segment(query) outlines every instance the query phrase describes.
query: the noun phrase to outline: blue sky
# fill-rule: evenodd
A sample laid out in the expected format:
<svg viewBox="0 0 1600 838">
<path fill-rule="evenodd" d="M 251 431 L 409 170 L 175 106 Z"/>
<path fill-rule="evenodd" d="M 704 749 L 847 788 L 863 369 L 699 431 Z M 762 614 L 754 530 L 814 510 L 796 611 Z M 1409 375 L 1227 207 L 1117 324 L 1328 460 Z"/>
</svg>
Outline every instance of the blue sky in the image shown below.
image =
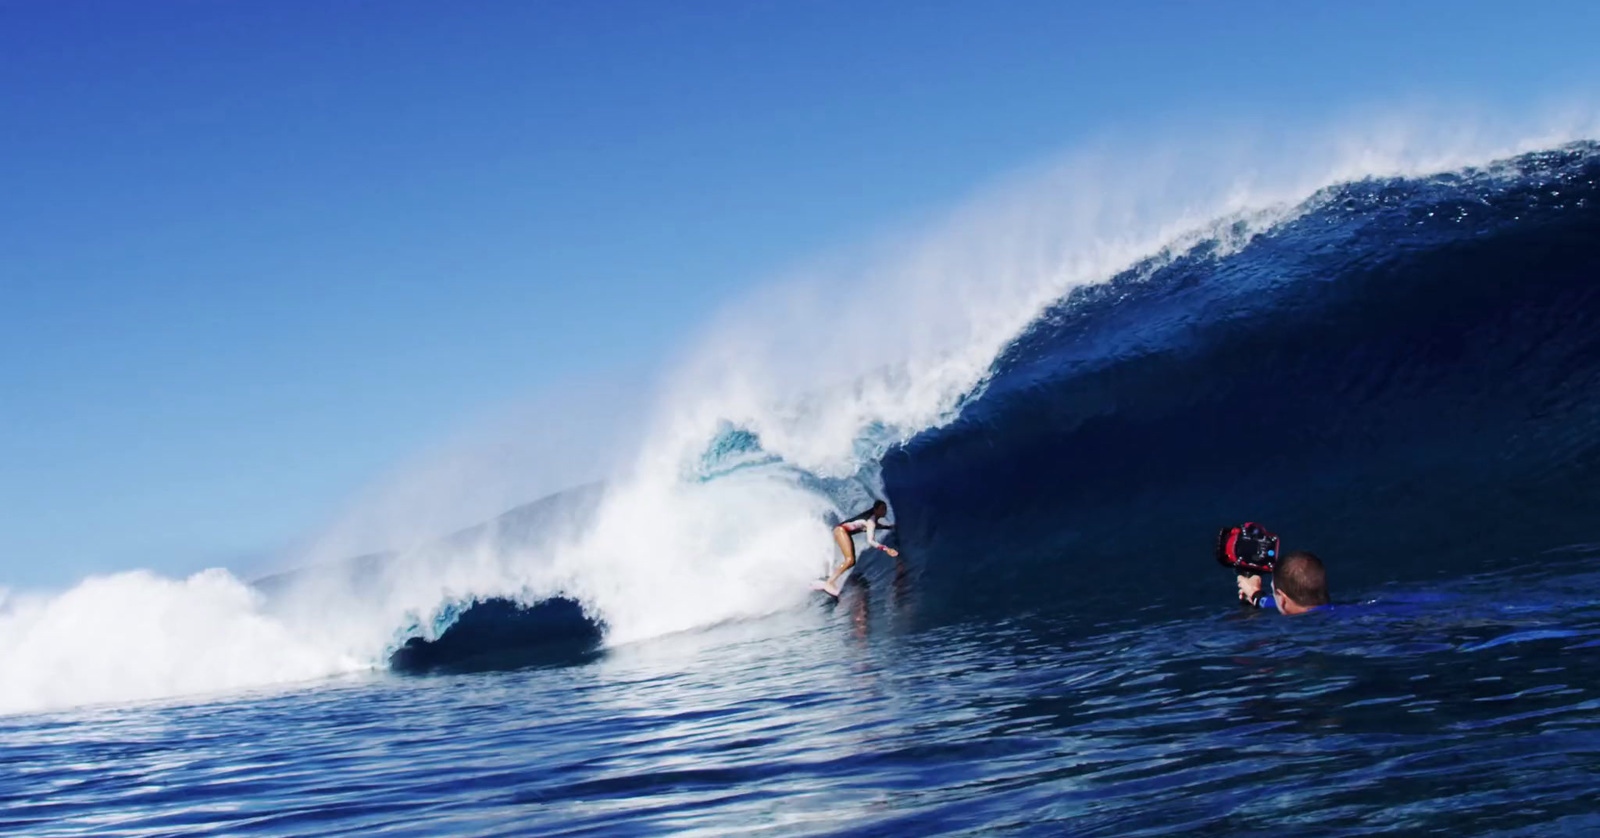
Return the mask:
<svg viewBox="0 0 1600 838">
<path fill-rule="evenodd" d="M 788 3 L 94 3 L 0 2 L 0 586 L 56 586 L 90 573 L 139 566 L 177 573 L 212 564 L 249 565 L 302 539 L 389 470 L 508 405 L 598 380 L 642 380 L 729 296 L 795 263 L 956 202 L 985 181 L 1092 137 L 1225 114 L 1309 123 L 1345 108 L 1405 101 L 1474 102 L 1504 108 L 1596 87 L 1600 4 L 1364 3 Z"/>
</svg>

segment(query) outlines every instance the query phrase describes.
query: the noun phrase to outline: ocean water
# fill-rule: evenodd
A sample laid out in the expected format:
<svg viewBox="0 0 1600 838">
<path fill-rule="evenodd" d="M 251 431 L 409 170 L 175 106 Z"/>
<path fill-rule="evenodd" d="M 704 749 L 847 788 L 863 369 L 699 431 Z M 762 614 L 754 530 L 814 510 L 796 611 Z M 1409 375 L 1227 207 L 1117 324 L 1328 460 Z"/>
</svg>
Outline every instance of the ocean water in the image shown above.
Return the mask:
<svg viewBox="0 0 1600 838">
<path fill-rule="evenodd" d="M 856 585 L 836 605 L 622 649 L 581 665 L 417 677 L 376 673 L 234 697 L 1 718 L 0 831 L 26 835 L 304 834 L 1038 834 L 1585 834 L 1600 827 L 1600 689 L 1592 676 L 1600 662 L 1600 577 L 1592 569 L 1600 547 L 1561 552 L 1537 573 L 1480 575 L 1416 588 L 1382 587 L 1363 600 L 1292 620 L 1227 607 L 1232 580 L 1217 572 L 1215 603 L 1176 611 L 1126 598 L 1121 619 L 1089 626 L 1069 614 L 1038 613 L 909 632 L 899 626 L 918 593 Z"/>
<path fill-rule="evenodd" d="M 1600 830 L 1600 695 L 1600 282 L 1600 146 L 1583 142 L 1463 165 L 1356 173 L 1271 201 L 1182 202 L 1181 212 L 1068 213 L 1069 234 L 1026 239 L 1005 257 L 936 247 L 908 261 L 922 331 L 881 343 L 843 377 L 807 373 L 841 368 L 827 346 L 785 345 L 786 322 L 741 311 L 673 381 L 633 465 L 609 481 L 560 493 L 434 543 L 245 582 L 219 570 L 182 580 L 141 572 L 92 579 L 60 594 L 5 594 L 0 608 L 0 832 L 20 834 L 926 834 L 1581 834 Z M 1218 526 L 1257 519 L 1327 562 L 1335 606 L 1297 619 L 1240 609 L 1210 550 Z M 827 522 L 875 496 L 891 501 L 901 558 L 868 552 L 837 604 L 806 589 L 833 555 Z M 975 296 L 927 265 L 972 278 Z"/>
</svg>

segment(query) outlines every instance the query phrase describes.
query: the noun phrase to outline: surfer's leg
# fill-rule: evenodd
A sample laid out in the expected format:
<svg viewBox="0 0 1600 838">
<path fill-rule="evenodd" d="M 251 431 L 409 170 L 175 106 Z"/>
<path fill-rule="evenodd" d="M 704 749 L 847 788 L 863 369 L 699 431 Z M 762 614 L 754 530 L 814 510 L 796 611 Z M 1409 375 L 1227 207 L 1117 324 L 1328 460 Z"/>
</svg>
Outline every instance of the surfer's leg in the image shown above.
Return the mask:
<svg viewBox="0 0 1600 838">
<path fill-rule="evenodd" d="M 833 533 L 844 560 L 842 564 L 827 581 L 830 586 L 846 571 L 852 567 L 855 562 L 855 546 L 851 535 L 841 527 L 835 527 Z"/>
</svg>

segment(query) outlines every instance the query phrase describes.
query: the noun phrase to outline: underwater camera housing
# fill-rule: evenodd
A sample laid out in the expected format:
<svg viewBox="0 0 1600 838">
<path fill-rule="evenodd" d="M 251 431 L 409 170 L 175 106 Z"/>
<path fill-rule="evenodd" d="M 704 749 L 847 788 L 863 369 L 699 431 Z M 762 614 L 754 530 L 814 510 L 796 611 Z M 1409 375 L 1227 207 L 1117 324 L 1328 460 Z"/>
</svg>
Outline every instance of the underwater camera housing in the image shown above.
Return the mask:
<svg viewBox="0 0 1600 838">
<path fill-rule="evenodd" d="M 1222 528 L 1218 536 L 1215 555 L 1220 564 L 1233 568 L 1240 574 L 1272 573 L 1280 553 L 1279 537 L 1274 533 L 1268 531 L 1260 524 L 1248 522 L 1240 526 Z"/>
</svg>

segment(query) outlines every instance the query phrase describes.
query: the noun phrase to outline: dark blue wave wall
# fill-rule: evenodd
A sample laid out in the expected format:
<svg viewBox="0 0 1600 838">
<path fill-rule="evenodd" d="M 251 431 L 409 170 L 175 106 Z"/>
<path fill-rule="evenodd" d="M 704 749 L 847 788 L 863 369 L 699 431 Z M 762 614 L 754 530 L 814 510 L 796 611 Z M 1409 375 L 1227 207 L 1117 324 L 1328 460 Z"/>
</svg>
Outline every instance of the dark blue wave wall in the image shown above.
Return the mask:
<svg viewBox="0 0 1600 838">
<path fill-rule="evenodd" d="M 1518 158 L 1495 169 L 1416 180 L 1371 180 L 1326 190 L 1301 217 L 1225 256 L 1202 249 L 1161 267 L 1149 265 L 1063 300 L 999 359 L 991 385 L 951 426 L 920 435 L 883 460 L 885 482 L 915 561 L 924 614 L 943 616 L 1062 606 L 1097 616 L 1148 603 L 1175 605 L 1215 602 L 1229 584 L 1209 555 L 1217 527 L 1247 518 L 1265 521 L 1284 536 L 1286 548 L 1313 548 L 1328 562 L 1336 599 L 1391 581 L 1468 573 L 1505 562 L 1531 562 L 1547 549 L 1600 536 L 1600 149 L 1588 143 Z"/>
<path fill-rule="evenodd" d="M 564 597 L 554 597 L 527 606 L 501 597 L 472 602 L 438 638 L 431 641 L 416 637 L 410 638 L 388 658 L 391 669 L 402 672 L 463 672 L 582 663 L 598 655 L 604 627 L 586 614 L 578 601 Z"/>
</svg>

